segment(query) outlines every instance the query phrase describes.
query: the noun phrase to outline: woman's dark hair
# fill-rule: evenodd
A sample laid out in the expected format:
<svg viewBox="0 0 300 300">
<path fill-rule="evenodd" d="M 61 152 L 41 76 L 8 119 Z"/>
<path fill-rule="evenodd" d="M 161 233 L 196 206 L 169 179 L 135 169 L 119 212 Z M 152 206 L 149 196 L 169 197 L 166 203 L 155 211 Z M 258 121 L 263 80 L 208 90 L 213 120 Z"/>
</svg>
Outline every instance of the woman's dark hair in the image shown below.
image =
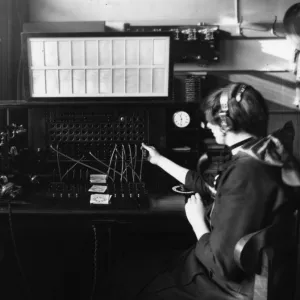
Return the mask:
<svg viewBox="0 0 300 300">
<path fill-rule="evenodd" d="M 234 83 L 218 89 L 205 98 L 201 108 L 205 115 L 207 121 L 213 124 L 217 124 L 221 126 L 221 121 L 220 114 L 222 111 L 220 103 L 220 100 L 222 93 L 227 93 L 228 105 L 228 110 L 226 116 L 227 123 L 230 130 L 237 132 L 243 131 L 258 137 L 264 136 L 267 134 L 268 116 L 268 109 L 265 100 L 260 92 L 259 92 L 251 86 L 243 83 Z M 240 99 L 237 100 L 237 94 L 239 93 Z"/>
</svg>

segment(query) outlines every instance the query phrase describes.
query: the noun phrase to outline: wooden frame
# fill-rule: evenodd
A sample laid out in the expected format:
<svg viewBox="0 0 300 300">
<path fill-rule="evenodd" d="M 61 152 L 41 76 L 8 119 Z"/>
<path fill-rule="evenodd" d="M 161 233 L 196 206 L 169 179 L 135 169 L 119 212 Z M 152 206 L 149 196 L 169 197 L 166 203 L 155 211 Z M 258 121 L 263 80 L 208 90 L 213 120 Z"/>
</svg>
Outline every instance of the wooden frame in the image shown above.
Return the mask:
<svg viewBox="0 0 300 300">
<path fill-rule="evenodd" d="M 172 99 L 172 86 L 173 64 L 171 56 L 172 33 L 150 32 L 135 33 L 125 32 L 77 33 L 22 33 L 22 57 L 23 61 L 25 100 L 47 102 L 66 100 L 92 101 L 107 101 L 111 102 L 120 101 L 124 102 L 133 100 L 138 101 L 148 100 L 155 101 L 160 100 L 167 101 Z M 137 46 L 136 51 L 137 55 L 136 62 L 131 63 L 126 60 L 132 58 L 126 47 L 134 42 Z M 106 53 L 109 53 L 105 62 L 101 62 L 99 45 L 107 45 Z M 61 92 L 60 85 L 60 75 L 68 76 L 62 84 L 71 86 L 67 92 Z M 149 81 L 144 91 L 142 91 L 141 77 L 143 72 L 148 73 L 145 78 Z M 146 55 L 150 54 L 151 58 L 147 57 L 147 63 L 143 64 L 141 46 L 145 44 Z M 100 75 L 105 72 L 109 75 L 105 85 L 101 87 Z M 93 45 L 96 50 L 88 55 L 88 45 Z M 70 44 L 59 53 L 58 45 L 65 45 Z M 65 65 L 67 60 L 61 53 L 69 56 L 69 64 Z M 53 80 L 47 82 L 46 76 L 52 76 Z M 124 82 L 123 89 L 118 89 L 120 83 Z M 137 82 L 132 82 L 132 77 L 137 78 Z M 36 42 L 37 48 L 31 47 Z M 165 52 L 161 55 L 161 48 Z M 132 83 L 127 84 L 127 79 Z M 155 73 L 160 79 L 156 79 Z M 47 87 L 50 92 L 47 94 Z M 78 48 L 83 45 L 82 49 Z"/>
</svg>

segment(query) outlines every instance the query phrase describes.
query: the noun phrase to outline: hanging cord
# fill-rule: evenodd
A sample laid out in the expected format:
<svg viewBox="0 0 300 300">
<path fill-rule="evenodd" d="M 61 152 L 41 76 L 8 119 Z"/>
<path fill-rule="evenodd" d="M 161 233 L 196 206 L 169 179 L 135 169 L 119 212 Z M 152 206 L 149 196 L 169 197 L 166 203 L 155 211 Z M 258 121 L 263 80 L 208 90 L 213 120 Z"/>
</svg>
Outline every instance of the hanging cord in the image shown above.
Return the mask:
<svg viewBox="0 0 300 300">
<path fill-rule="evenodd" d="M 109 166 L 105 163 L 103 162 L 94 155 L 93 154 L 92 152 L 89 152 L 89 155 L 95 159 L 95 160 L 103 165 L 108 168 Z M 113 182 L 114 182 L 114 178 L 113 178 L 107 174 L 106 174 L 112 181 Z M 114 169 L 112 169 L 114 172 L 120 175 L 122 174 L 120 173 Z"/>
<path fill-rule="evenodd" d="M 124 169 L 124 158 L 123 153 L 124 155 L 123 150 L 122 148 L 121 155 L 121 174 L 120 181 L 121 183 L 123 179 L 123 175 L 124 171 L 123 173 Z"/>
<path fill-rule="evenodd" d="M 111 155 L 108 167 L 107 174 L 108 176 L 110 171 L 113 158 L 115 152 L 117 147 L 117 144 L 115 144 L 114 148 Z"/>
<path fill-rule="evenodd" d="M 132 153 L 131 146 L 129 145 L 128 144 L 129 148 L 130 162 L 126 165 L 131 168 L 132 172 L 132 178 L 134 183 L 135 181 L 135 177 L 137 177 L 139 181 L 141 181 L 139 177 L 139 176 L 135 170 L 136 170 L 136 159 L 137 153 L 136 155 L 137 148 L 135 144 L 135 152 L 134 157 Z"/>
<path fill-rule="evenodd" d="M 103 174 L 107 175 L 106 173 L 100 170 L 86 164 L 81 162 L 78 160 L 76 160 L 71 157 L 70 157 L 67 155 L 57 150 L 51 145 L 50 146 L 50 150 L 51 148 L 54 152 L 58 153 L 62 156 L 74 162 L 84 166 L 89 169 L 91 169 L 95 171 L 101 173 L 99 174 Z M 109 175 L 108 177 L 112 179 Z"/>
<path fill-rule="evenodd" d="M 60 182 L 62 182 L 61 168 L 60 165 L 59 155 L 58 144 L 56 147 L 57 152 L 56 153 L 56 157 L 58 170 Z"/>
<path fill-rule="evenodd" d="M 97 258 L 98 244 L 97 233 L 96 226 L 94 225 L 92 225 L 93 232 L 94 244 L 93 265 L 93 277 L 92 290 L 90 299 L 93 300 L 93 298 L 95 294 L 96 287 L 97 281 Z"/>
<path fill-rule="evenodd" d="M 113 178 L 113 183 L 115 180 L 116 175 L 117 161 L 117 155 L 115 155 L 114 167 L 113 171 L 114 169 Z"/>
<path fill-rule="evenodd" d="M 128 167 L 131 168 L 132 171 L 139 180 L 140 181 L 141 181 L 139 177 L 139 176 L 135 170 L 136 167 L 130 165 L 130 163 L 125 163 L 125 169 L 123 170 L 123 174 Z M 118 150 L 116 148 L 116 153 L 122 161 L 122 156 Z"/>
<path fill-rule="evenodd" d="M 61 182 L 65 176 L 73 169 L 75 168 L 77 164 L 81 162 L 84 158 L 84 156 L 83 156 L 77 161 L 79 162 L 74 163 L 64 174 L 61 178 Z"/>
<path fill-rule="evenodd" d="M 132 173 L 131 171 L 132 177 L 132 181 L 135 182 L 135 176 L 133 168 L 133 160 L 131 148 L 130 144 L 128 144 L 129 151 L 129 155 L 131 167 Z"/>
<path fill-rule="evenodd" d="M 143 166 L 144 158 L 144 154 L 142 150 L 141 153 L 141 157 L 140 168 L 139 179 L 141 183 L 142 181 L 142 174 Z"/>
<path fill-rule="evenodd" d="M 137 145 L 135 144 L 134 158 L 133 169 L 136 170 L 137 158 Z"/>
<path fill-rule="evenodd" d="M 124 153 L 124 160 L 123 158 L 124 166 L 124 172 L 123 170 L 124 176 L 124 180 L 125 178 L 127 182 L 128 180 L 127 168 L 129 165 L 130 164 L 126 162 L 127 160 L 125 148 L 123 143 L 122 145 L 122 153 Z"/>
<path fill-rule="evenodd" d="M 11 201 L 9 198 L 8 203 L 8 211 L 10 232 L 13 246 L 14 252 L 21 275 L 23 282 L 27 299 L 33 299 L 32 296 L 31 290 L 28 283 L 22 266 L 20 257 L 17 250 L 16 242 L 14 233 L 13 229 L 12 220 L 12 216 Z"/>
</svg>

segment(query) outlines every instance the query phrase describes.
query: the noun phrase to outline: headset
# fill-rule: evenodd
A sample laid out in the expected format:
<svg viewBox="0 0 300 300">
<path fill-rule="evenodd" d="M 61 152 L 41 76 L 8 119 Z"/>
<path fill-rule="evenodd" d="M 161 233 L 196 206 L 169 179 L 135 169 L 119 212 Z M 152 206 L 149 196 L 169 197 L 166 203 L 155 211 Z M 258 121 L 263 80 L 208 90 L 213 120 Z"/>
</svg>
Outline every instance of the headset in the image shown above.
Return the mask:
<svg viewBox="0 0 300 300">
<path fill-rule="evenodd" d="M 220 109 L 219 115 L 221 122 L 220 124 L 222 131 L 226 132 L 233 127 L 233 122 L 231 118 L 230 118 L 228 106 L 229 100 L 232 99 L 238 102 L 239 103 L 242 99 L 243 94 L 247 88 L 247 84 L 234 84 L 234 85 L 224 89 L 221 94 L 220 99 L 220 105 L 221 111 Z"/>
</svg>

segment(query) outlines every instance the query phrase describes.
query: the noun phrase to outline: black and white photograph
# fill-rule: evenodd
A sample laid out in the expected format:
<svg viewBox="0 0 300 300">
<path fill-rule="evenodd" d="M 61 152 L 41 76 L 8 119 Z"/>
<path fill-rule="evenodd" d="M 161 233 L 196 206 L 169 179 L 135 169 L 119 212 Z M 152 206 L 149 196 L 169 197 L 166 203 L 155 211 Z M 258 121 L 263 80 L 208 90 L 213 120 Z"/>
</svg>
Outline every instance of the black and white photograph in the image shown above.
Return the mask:
<svg viewBox="0 0 300 300">
<path fill-rule="evenodd" d="M 288 0 L 0 0 L 0 300 L 300 300 L 300 2 Z"/>
</svg>

